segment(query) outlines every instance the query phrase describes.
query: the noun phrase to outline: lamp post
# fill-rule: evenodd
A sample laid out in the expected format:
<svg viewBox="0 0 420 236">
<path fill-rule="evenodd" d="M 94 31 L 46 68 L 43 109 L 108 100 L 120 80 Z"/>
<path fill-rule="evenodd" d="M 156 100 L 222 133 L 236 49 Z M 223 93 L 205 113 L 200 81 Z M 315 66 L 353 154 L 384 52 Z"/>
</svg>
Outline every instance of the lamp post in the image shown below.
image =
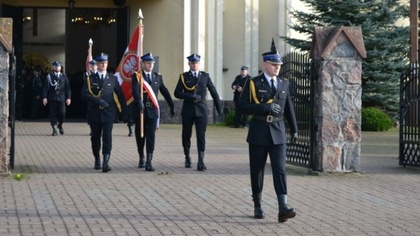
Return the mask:
<svg viewBox="0 0 420 236">
<path fill-rule="evenodd" d="M 410 0 L 410 56 L 409 54 L 411 64 L 418 63 L 418 43 L 419 45 L 418 38 L 418 0 Z"/>
</svg>

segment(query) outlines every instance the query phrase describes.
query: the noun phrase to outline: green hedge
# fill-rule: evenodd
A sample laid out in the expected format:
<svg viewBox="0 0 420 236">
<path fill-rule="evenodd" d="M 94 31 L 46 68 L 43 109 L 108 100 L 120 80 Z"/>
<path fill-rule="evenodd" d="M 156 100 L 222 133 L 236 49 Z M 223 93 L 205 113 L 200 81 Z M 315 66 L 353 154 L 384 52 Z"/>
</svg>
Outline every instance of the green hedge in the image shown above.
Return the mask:
<svg viewBox="0 0 420 236">
<path fill-rule="evenodd" d="M 386 113 L 379 109 L 374 107 L 370 107 L 366 108 L 362 108 L 362 131 L 386 131 L 392 128 L 393 124 L 392 120 Z"/>
<path fill-rule="evenodd" d="M 226 115 L 225 120 L 225 125 L 228 126 L 234 125 L 235 113 L 235 109 L 233 109 Z"/>
</svg>

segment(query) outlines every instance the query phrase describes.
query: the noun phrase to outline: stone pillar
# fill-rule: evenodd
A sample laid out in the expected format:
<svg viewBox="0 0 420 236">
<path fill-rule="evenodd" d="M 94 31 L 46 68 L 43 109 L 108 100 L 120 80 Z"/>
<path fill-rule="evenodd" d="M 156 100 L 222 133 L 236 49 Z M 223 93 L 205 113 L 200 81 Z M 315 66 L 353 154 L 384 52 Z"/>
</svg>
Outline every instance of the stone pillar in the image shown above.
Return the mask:
<svg viewBox="0 0 420 236">
<path fill-rule="evenodd" d="M 314 34 L 311 51 L 311 56 L 315 63 L 315 71 L 317 71 L 317 78 L 315 82 L 314 102 L 315 126 L 315 161 L 314 166 L 316 170 L 326 172 L 339 172 L 360 171 L 361 127 L 361 98 L 362 88 L 361 84 L 362 64 L 362 59 L 366 56 L 361 29 L 358 27 L 345 27 L 324 27 L 316 28 Z"/>
<path fill-rule="evenodd" d="M 12 18 L 0 18 L 0 175 L 8 172 L 9 143 L 8 128 L 9 106 L 9 90 L 8 86 L 9 78 L 9 55 L 12 51 Z"/>
</svg>

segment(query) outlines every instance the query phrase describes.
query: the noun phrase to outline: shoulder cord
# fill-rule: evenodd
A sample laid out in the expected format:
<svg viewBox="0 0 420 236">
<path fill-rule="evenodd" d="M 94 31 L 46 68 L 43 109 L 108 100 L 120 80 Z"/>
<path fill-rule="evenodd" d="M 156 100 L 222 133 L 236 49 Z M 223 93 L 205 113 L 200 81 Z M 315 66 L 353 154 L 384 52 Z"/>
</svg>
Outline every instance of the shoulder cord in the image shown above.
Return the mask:
<svg viewBox="0 0 420 236">
<path fill-rule="evenodd" d="M 99 91 L 97 95 L 94 94 L 91 88 L 90 77 L 89 75 L 86 79 L 87 81 L 88 92 L 93 96 L 93 97 L 98 98 L 102 96 L 102 90 Z"/>
<path fill-rule="evenodd" d="M 193 87 L 188 87 L 185 83 L 184 77 L 182 73 L 181 75 L 181 82 L 182 82 L 185 89 L 191 91 L 195 90 L 196 89 L 196 85 L 192 86 Z"/>
<path fill-rule="evenodd" d="M 255 85 L 253 81 L 253 79 L 249 79 L 250 89 L 250 102 L 254 101 L 254 103 L 259 104 L 260 104 L 260 103 L 257 98 L 255 89 Z M 266 103 L 268 104 L 273 102 L 273 99 L 269 99 Z"/>
<path fill-rule="evenodd" d="M 54 84 L 52 83 L 50 73 L 48 76 L 48 81 L 51 87 L 55 87 L 55 90 L 59 89 L 58 88 L 58 81 L 59 83 L 58 79 Z"/>
<path fill-rule="evenodd" d="M 89 75 L 86 79 L 87 81 L 88 92 L 94 97 L 96 98 L 100 98 L 102 95 L 102 90 L 99 91 L 97 95 L 94 94 L 91 88 L 90 77 Z M 117 107 L 118 111 L 120 112 L 122 111 L 122 107 L 118 99 L 117 93 L 113 92 L 113 98 Z"/>
</svg>

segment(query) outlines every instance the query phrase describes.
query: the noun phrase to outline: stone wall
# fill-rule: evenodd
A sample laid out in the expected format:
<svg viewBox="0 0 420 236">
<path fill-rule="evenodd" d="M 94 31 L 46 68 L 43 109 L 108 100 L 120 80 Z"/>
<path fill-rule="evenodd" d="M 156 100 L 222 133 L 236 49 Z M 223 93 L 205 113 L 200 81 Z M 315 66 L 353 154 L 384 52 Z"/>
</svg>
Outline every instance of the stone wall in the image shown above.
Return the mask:
<svg viewBox="0 0 420 236">
<path fill-rule="evenodd" d="M 9 108 L 8 89 L 9 61 L 9 54 L 1 44 L 0 46 L 0 173 L 8 173 L 8 158 L 9 154 L 8 143 L 8 116 L 9 112 L 8 111 Z"/>
</svg>

